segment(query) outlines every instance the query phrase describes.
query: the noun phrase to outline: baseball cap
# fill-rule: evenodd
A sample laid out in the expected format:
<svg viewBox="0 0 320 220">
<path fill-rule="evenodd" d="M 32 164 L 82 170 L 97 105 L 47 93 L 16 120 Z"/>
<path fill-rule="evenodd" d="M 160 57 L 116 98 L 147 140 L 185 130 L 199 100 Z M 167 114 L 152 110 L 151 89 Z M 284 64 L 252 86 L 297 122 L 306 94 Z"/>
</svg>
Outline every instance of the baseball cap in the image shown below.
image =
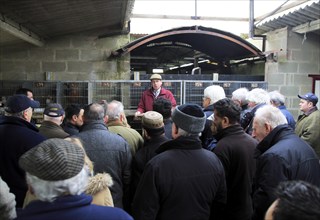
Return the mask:
<svg viewBox="0 0 320 220">
<path fill-rule="evenodd" d="M 29 107 L 34 108 L 38 108 L 40 103 L 33 100 L 32 100 L 25 95 L 19 94 L 17 95 L 15 95 L 8 98 L 5 108 L 5 111 L 9 113 L 18 113 L 23 111 L 29 108 Z"/>
<path fill-rule="evenodd" d="M 59 117 L 65 114 L 65 112 L 61 105 L 57 103 L 51 103 L 45 108 L 44 113 L 46 115 L 52 117 Z"/>
<path fill-rule="evenodd" d="M 299 98 L 302 99 L 312 102 L 315 106 L 316 105 L 318 101 L 318 98 L 315 94 L 311 93 L 307 93 L 304 95 L 298 95 Z"/>
</svg>

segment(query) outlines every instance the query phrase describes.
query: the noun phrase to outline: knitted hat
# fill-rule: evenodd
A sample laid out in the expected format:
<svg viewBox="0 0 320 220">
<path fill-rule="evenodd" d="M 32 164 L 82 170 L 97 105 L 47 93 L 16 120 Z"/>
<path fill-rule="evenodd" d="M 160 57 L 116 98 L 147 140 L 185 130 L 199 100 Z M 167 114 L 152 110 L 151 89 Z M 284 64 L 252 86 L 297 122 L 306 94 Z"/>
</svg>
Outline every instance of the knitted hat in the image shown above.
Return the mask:
<svg viewBox="0 0 320 220">
<path fill-rule="evenodd" d="M 63 139 L 56 138 L 52 138 L 44 141 L 36 146 L 32 148 L 21 156 L 19 160 L 19 166 L 27 172 L 43 180 L 52 181 L 65 180 L 75 176 L 83 169 L 84 165 L 84 159 L 85 155 L 83 149 L 74 143 Z"/>
<path fill-rule="evenodd" d="M 176 107 L 172 114 L 172 119 L 175 124 L 180 128 L 192 134 L 197 134 L 203 131 L 205 124 L 206 120 L 206 116 L 200 106 L 196 104 L 186 104 Z"/>
<path fill-rule="evenodd" d="M 160 113 L 153 111 L 149 111 L 145 113 L 144 113 L 142 117 L 142 125 L 144 128 L 155 129 L 161 128 L 164 127 L 163 121 L 163 117 Z"/>
<path fill-rule="evenodd" d="M 304 95 L 298 95 L 299 98 L 302 99 L 312 102 L 314 105 L 314 107 L 317 103 L 318 101 L 318 97 L 314 94 L 312 93 L 308 93 Z"/>
<path fill-rule="evenodd" d="M 18 113 L 23 111 L 29 108 L 29 107 L 33 108 L 37 108 L 39 107 L 39 103 L 33 100 L 32 100 L 25 95 L 19 94 L 20 95 L 15 95 L 8 98 L 5 109 L 6 112 L 11 113 Z"/>
<path fill-rule="evenodd" d="M 156 79 L 161 80 L 162 80 L 162 78 L 160 74 L 152 74 L 150 78 L 150 80 Z"/>
<path fill-rule="evenodd" d="M 64 115 L 65 114 L 64 110 L 60 104 L 56 103 L 51 103 L 45 108 L 44 113 L 46 115 L 52 117 L 59 117 Z"/>
</svg>

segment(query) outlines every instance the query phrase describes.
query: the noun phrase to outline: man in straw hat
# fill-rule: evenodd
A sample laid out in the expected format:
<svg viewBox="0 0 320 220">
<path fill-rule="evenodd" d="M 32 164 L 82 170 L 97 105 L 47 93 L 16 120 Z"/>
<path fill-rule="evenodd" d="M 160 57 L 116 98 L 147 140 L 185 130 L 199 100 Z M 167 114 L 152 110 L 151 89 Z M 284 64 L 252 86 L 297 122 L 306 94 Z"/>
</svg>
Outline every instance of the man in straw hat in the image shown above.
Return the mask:
<svg viewBox="0 0 320 220">
<path fill-rule="evenodd" d="M 18 210 L 18 219 L 31 219 L 35 220 L 39 219 L 79 219 L 108 219 L 112 220 L 121 219 L 133 219 L 122 209 L 110 207 L 93 205 L 91 196 L 83 194 L 87 186 L 90 170 L 85 163 L 85 154 L 82 148 L 72 142 L 65 140 L 56 138 L 52 138 L 45 141 L 28 151 L 20 157 L 19 164 L 26 172 L 27 181 L 31 192 L 36 196 L 38 200 L 33 201 L 26 206 L 23 210 Z"/>
<path fill-rule="evenodd" d="M 226 201 L 226 188 L 224 168 L 216 155 L 209 151 L 202 148 L 201 142 L 199 136 L 205 126 L 206 117 L 201 107 L 194 104 L 186 104 L 177 107 L 173 112 L 172 117 L 173 122 L 172 129 L 173 140 L 163 143 L 157 150 L 158 155 L 151 159 L 146 166 L 143 173 L 133 200 L 133 214 L 135 218 L 140 220 L 145 219 L 182 219 L 186 220 L 191 219 L 208 219 L 219 214 L 221 207 Z"/>
<path fill-rule="evenodd" d="M 152 74 L 150 78 L 151 84 L 151 88 L 147 90 L 144 91 L 141 97 L 135 116 L 140 116 L 145 112 L 153 110 L 153 104 L 154 100 L 161 97 L 170 100 L 173 108 L 176 107 L 176 101 L 172 93 L 168 90 L 163 88 L 162 85 L 162 78 L 160 74 Z"/>
</svg>

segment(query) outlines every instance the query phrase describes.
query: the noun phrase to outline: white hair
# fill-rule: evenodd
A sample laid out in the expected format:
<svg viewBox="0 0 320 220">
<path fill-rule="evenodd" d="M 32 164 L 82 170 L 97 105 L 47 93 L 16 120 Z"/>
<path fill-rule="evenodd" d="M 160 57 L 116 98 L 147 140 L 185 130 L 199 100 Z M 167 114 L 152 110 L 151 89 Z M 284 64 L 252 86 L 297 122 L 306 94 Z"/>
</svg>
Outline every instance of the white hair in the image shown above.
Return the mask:
<svg viewBox="0 0 320 220">
<path fill-rule="evenodd" d="M 279 92 L 275 90 L 276 91 L 269 92 L 269 95 L 270 99 L 274 104 L 278 106 L 280 105 L 284 105 L 285 101 L 285 96 L 283 95 Z"/>
<path fill-rule="evenodd" d="M 44 115 L 44 121 L 50 121 L 56 124 L 60 125 L 62 122 L 62 118 L 63 116 L 56 117 L 52 117 L 47 115 Z"/>
<path fill-rule="evenodd" d="M 253 102 L 257 104 L 262 104 L 262 103 L 266 104 L 270 104 L 270 98 L 267 91 L 263 89 L 259 88 L 255 88 L 248 92 L 246 98 L 249 102 Z"/>
<path fill-rule="evenodd" d="M 80 172 L 80 173 L 73 177 L 65 180 L 51 181 L 43 180 L 27 172 L 26 171 L 26 176 L 27 182 L 32 188 L 35 195 L 39 200 L 44 201 L 52 202 L 58 197 L 66 194 L 73 195 L 79 195 L 85 191 L 88 183 L 90 171 L 86 164 L 83 169 Z"/>
<path fill-rule="evenodd" d="M 273 106 L 269 105 L 264 105 L 257 110 L 255 114 L 254 119 L 260 126 L 262 126 L 266 123 L 270 125 L 272 129 L 280 125 L 287 124 L 287 120 L 283 113 L 277 108 Z"/>
<path fill-rule="evenodd" d="M 218 85 L 213 85 L 206 87 L 204 90 L 204 97 L 206 97 L 210 98 L 210 105 L 215 103 L 216 102 L 224 98 L 226 98 L 225 92 L 223 88 L 224 87 L 222 87 Z"/>
<path fill-rule="evenodd" d="M 119 119 L 122 112 L 123 114 L 124 110 L 124 107 L 122 103 L 116 100 L 114 100 L 109 103 L 108 104 L 107 110 L 106 113 L 107 117 L 108 115 L 109 120 L 112 120 Z"/>
<path fill-rule="evenodd" d="M 247 88 L 243 87 L 243 88 L 236 89 L 236 90 L 232 92 L 232 99 L 241 101 L 243 104 L 243 102 L 245 103 L 247 102 L 246 97 L 248 93 L 249 92 Z"/>
</svg>

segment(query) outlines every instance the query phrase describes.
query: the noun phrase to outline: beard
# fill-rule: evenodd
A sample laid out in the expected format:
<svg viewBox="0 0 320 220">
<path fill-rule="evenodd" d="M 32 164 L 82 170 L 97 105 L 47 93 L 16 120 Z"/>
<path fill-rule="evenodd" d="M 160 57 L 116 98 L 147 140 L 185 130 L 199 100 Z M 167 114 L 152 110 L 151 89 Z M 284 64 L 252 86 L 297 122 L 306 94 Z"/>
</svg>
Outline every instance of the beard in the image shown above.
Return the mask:
<svg viewBox="0 0 320 220">
<path fill-rule="evenodd" d="M 222 126 L 221 122 L 217 124 L 216 124 L 213 122 L 212 121 L 211 130 L 213 135 L 219 134 L 223 129 Z"/>
</svg>

